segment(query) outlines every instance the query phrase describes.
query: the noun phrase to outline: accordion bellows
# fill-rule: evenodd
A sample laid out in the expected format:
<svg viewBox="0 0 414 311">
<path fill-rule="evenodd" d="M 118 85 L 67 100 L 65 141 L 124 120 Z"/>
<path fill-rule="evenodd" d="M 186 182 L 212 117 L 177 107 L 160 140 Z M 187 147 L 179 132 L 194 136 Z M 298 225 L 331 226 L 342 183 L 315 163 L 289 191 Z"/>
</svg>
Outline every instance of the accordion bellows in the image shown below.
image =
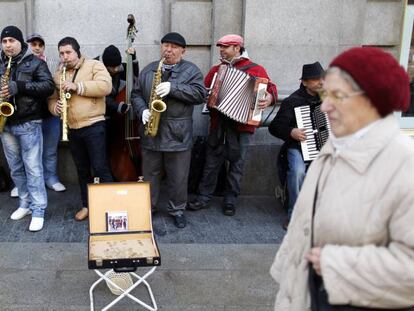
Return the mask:
<svg viewBox="0 0 414 311">
<path fill-rule="evenodd" d="M 207 104 L 209 108 L 214 108 L 230 118 L 240 123 L 252 125 L 260 125 L 262 111 L 257 106 L 260 99 L 265 98 L 268 79 L 264 78 L 258 78 L 251 76 L 245 72 L 226 65 L 221 65 L 218 70 L 213 79 L 211 87 L 211 91 Z"/>
</svg>

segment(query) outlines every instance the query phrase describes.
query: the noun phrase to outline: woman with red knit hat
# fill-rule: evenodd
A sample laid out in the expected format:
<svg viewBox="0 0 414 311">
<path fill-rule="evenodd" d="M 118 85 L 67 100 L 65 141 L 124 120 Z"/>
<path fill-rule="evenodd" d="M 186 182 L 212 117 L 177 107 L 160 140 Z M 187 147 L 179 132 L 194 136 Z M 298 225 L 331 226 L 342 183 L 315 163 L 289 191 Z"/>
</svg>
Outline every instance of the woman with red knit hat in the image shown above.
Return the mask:
<svg viewBox="0 0 414 311">
<path fill-rule="evenodd" d="M 379 48 L 352 48 L 341 54 L 332 61 L 324 79 L 321 95 L 323 101 L 321 109 L 327 113 L 330 122 L 332 134 L 309 170 L 296 204 L 288 231 L 278 252 L 270 273 L 279 284 L 275 307 L 277 311 L 290 310 L 414 310 L 414 177 L 414 141 L 402 134 L 393 112 L 407 110 L 410 100 L 409 79 L 405 71 L 390 54 Z"/>
</svg>

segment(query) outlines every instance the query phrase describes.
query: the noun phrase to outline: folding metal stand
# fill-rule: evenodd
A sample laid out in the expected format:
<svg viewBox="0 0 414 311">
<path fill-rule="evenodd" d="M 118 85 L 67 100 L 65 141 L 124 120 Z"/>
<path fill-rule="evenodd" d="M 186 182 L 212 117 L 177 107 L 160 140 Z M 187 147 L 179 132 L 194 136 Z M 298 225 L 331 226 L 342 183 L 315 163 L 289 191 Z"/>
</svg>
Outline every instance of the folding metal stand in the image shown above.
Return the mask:
<svg viewBox="0 0 414 311">
<path fill-rule="evenodd" d="M 155 311 L 158 310 L 156 302 L 150 286 L 146 280 L 158 267 L 154 266 L 145 274 L 142 277 L 133 272 L 128 272 L 138 280 L 128 288 L 124 290 L 112 281 L 112 280 L 106 276 L 114 270 L 109 270 L 103 274 L 97 269 L 94 270 L 100 277 L 96 282 L 92 284 L 89 291 L 90 295 L 90 310 L 94 311 L 94 307 L 93 290 L 98 284 L 104 280 L 110 283 L 114 287 L 120 290 L 122 293 L 109 304 L 104 307 L 101 311 L 106 311 L 117 303 L 126 296 L 131 299 L 145 308 L 151 311 Z M 131 294 L 129 293 L 136 287 L 142 283 L 145 285 L 147 289 L 152 302 L 152 307 L 144 302 Z"/>
</svg>

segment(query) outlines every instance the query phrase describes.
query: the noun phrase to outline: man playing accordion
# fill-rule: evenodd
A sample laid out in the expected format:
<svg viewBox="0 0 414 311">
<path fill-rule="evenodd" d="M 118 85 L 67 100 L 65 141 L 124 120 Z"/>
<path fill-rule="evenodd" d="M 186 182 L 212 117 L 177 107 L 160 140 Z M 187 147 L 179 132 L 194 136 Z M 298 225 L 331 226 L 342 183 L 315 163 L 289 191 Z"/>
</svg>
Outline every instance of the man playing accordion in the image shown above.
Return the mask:
<svg viewBox="0 0 414 311">
<path fill-rule="evenodd" d="M 205 164 L 202 178 L 199 187 L 199 194 L 195 200 L 189 203 L 188 209 L 193 210 L 198 210 L 203 208 L 207 208 L 215 189 L 217 180 L 221 166 L 226 159 L 229 162 L 226 181 L 223 204 L 223 214 L 229 216 L 234 216 L 237 199 L 240 192 L 240 185 L 243 172 L 243 168 L 250 139 L 255 130 L 256 126 L 247 121 L 242 123 L 234 120 L 238 118 L 229 116 L 212 107 L 209 102 L 210 116 L 210 125 Z M 265 69 L 261 66 L 250 61 L 244 46 L 244 40 L 240 35 L 228 34 L 219 39 L 216 45 L 220 48 L 221 64 L 212 67 L 207 75 L 205 79 L 205 86 L 213 88 L 212 96 L 214 89 L 215 74 L 225 65 L 229 68 L 235 68 L 247 74 L 251 77 L 258 78 L 264 78 L 268 80 L 265 95 L 257 100 L 257 109 L 263 109 L 276 101 L 277 95 L 277 89 L 275 84 L 271 82 Z M 242 105 L 241 101 L 236 103 L 236 106 Z"/>
<path fill-rule="evenodd" d="M 301 146 L 299 142 L 306 141 L 307 137 L 304 129 L 298 127 L 295 115 L 295 107 L 308 106 L 314 107 L 321 104 L 318 92 L 322 86 L 322 77 L 324 72 L 323 68 L 319 62 L 303 65 L 300 88 L 283 101 L 279 110 L 276 116 L 269 126 L 269 131 L 272 135 L 281 139 L 285 142 L 286 154 L 288 168 L 286 178 L 288 194 L 288 218 L 282 226 L 286 230 L 288 226 L 293 210 L 298 195 L 306 174 L 306 165 L 300 150 Z"/>
</svg>

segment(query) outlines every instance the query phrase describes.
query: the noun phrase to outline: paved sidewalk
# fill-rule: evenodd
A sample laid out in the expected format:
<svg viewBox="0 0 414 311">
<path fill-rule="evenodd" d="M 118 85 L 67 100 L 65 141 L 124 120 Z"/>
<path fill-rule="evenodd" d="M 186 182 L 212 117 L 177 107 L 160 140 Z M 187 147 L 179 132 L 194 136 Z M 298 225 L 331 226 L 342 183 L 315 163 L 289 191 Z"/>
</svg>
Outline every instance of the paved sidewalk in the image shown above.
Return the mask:
<svg viewBox="0 0 414 311">
<path fill-rule="evenodd" d="M 287 215 L 282 210 L 278 201 L 273 197 L 265 197 L 241 196 L 239 201 L 235 217 L 224 216 L 221 211 L 221 198 L 217 197 L 212 200 L 210 208 L 198 211 L 186 211 L 188 226 L 183 229 L 179 229 L 174 226 L 172 218 L 166 212 L 166 199 L 161 196 L 161 210 L 153 216 L 153 225 L 155 234 L 159 243 L 213 243 L 254 244 L 279 243 L 286 232 L 280 227 Z M 9 197 L 9 192 L 0 192 L 0 242 L 86 242 L 88 238 L 88 221 L 78 222 L 74 220 L 74 215 L 81 205 L 78 185 L 67 185 L 68 190 L 59 194 L 48 189 L 48 206 L 46 212 L 44 229 L 36 233 L 29 232 L 30 216 L 18 221 L 11 220 L 10 216 L 18 205 L 18 199 Z"/>
<path fill-rule="evenodd" d="M 273 303 L 276 291 L 276 287 L 268 272 L 277 248 L 275 244 L 215 244 L 159 244 L 163 264 L 147 279 L 153 290 L 159 309 L 165 311 L 273 311 Z M 93 271 L 87 269 L 87 245 L 83 243 L 5 243 L 0 243 L 0 310 L 39 311 L 54 310 L 58 311 L 75 310 L 89 310 L 89 287 L 99 278 Z M 95 310 L 100 310 L 115 297 L 109 290 L 103 281 L 95 290 Z M 125 297 L 110 311 L 146 310 Z M 140 285 L 133 293 L 146 302 L 151 302 L 143 289 Z M 137 269 L 137 274 L 148 269 Z"/>
<path fill-rule="evenodd" d="M 162 266 L 149 278 L 159 309 L 165 311 L 273 311 L 273 302 L 277 288 L 269 274 L 269 269 L 278 247 L 284 235 L 281 224 L 287 217 L 274 197 L 241 197 L 236 215 L 232 218 L 221 215 L 220 198 L 214 198 L 210 208 L 196 212 L 187 211 L 188 227 L 177 230 L 165 209 L 154 215 L 153 223 L 162 258 Z M 48 192 L 49 204 L 46 215 L 45 227 L 41 232 L 33 233 L 28 231 L 30 216 L 18 221 L 9 220 L 10 214 L 17 208 L 18 200 L 10 198 L 8 193 L 0 193 L 0 310 L 43 311 L 89 310 L 89 286 L 99 278 L 95 273 L 87 268 L 87 242 L 88 236 L 87 221 L 77 222 L 72 219 L 79 206 L 79 194 L 77 185 L 69 185 L 68 191 L 62 193 Z M 104 282 L 96 288 L 95 310 L 100 310 L 115 297 L 109 290 Z M 109 310 L 146 310 L 127 298 Z M 149 304 L 149 299 L 140 286 L 133 292 Z M 138 269 L 139 274 L 148 269 Z"/>
</svg>

